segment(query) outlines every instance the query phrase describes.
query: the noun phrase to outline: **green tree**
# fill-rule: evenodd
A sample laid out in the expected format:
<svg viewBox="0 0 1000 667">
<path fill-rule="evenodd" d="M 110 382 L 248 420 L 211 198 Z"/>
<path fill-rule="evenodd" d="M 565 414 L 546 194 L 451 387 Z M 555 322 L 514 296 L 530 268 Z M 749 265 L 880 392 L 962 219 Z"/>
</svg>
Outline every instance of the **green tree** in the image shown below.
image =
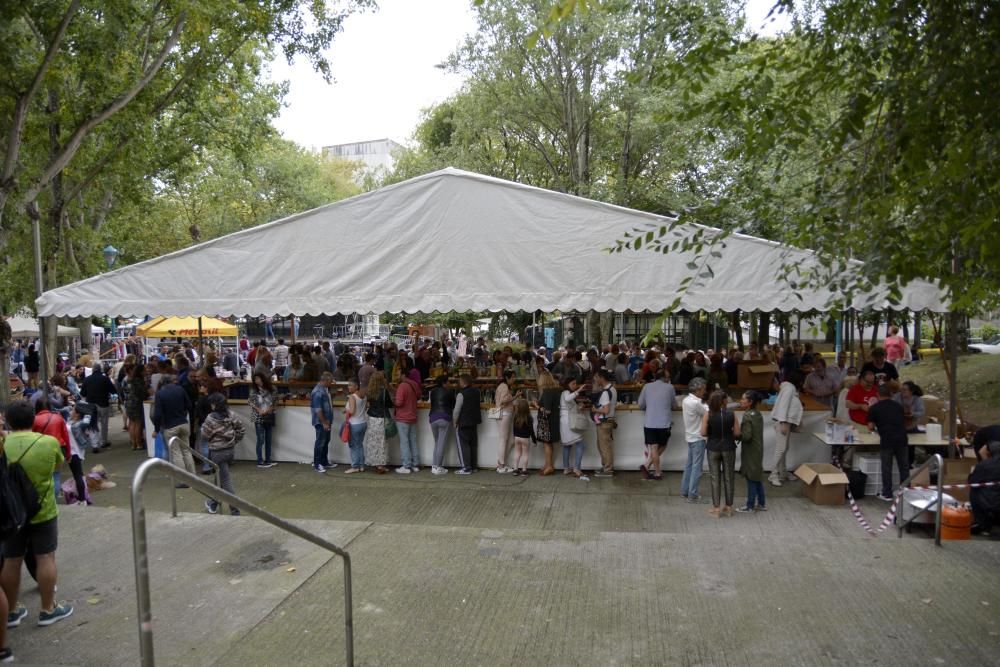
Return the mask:
<svg viewBox="0 0 1000 667">
<path fill-rule="evenodd" d="M 90 273 L 79 258 L 92 256 L 100 241 L 100 227 L 119 200 L 139 188 L 135 177 L 155 177 L 156 170 L 175 162 L 217 129 L 212 125 L 246 100 L 225 98 L 232 90 L 252 95 L 263 59 L 278 49 L 289 58 L 304 54 L 321 72 L 330 73 L 323 53 L 349 13 L 374 5 L 370 0 L 348 0 L 334 5 L 306 0 L 268 0 L 256 3 L 213 0 L 110 1 L 95 8 L 75 0 L 38 1 L 0 4 L 0 247 L 27 250 L 25 226 L 32 218 L 43 224 L 45 281 L 49 286 Z M 208 123 L 191 122 L 200 107 L 213 102 L 222 112 Z M 239 132 L 260 133 L 259 120 L 230 127 L 230 139 L 238 145 Z M 0 312 L 25 301 L 17 289 L 4 289 Z M 23 258 L 7 254 L 4 270 L 26 276 Z"/>
<path fill-rule="evenodd" d="M 691 86 L 713 71 L 738 70 L 740 75 L 689 107 L 688 113 L 712 118 L 716 128 L 731 128 L 725 157 L 743 165 L 738 178 L 718 194 L 751 217 L 770 221 L 779 240 L 818 251 L 826 270 L 799 277 L 787 266 L 786 271 L 799 286 L 834 284 L 846 293 L 866 292 L 881 284 L 891 297 L 912 279 L 938 280 L 957 310 L 995 306 L 1000 298 L 1000 276 L 993 261 L 1000 249 L 996 232 L 1000 218 L 1000 116 L 986 91 L 1000 89 L 997 46 L 1000 42 L 1000 14 L 995 3 L 977 0 L 839 0 L 818 6 L 807 4 L 789 34 L 772 40 L 741 39 L 715 45 L 711 52 L 685 62 L 684 80 Z M 779 8 L 792 9 L 797 4 L 783 0 Z M 761 176 L 771 184 L 761 193 Z"/>
</svg>

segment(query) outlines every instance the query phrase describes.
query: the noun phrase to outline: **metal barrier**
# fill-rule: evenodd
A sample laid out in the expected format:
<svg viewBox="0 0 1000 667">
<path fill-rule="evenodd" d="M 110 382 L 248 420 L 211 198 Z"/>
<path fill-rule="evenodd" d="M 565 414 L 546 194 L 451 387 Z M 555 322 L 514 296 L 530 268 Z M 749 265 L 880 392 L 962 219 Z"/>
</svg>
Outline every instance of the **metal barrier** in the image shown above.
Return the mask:
<svg viewBox="0 0 1000 667">
<path fill-rule="evenodd" d="M 213 470 L 215 481 L 215 486 L 221 488 L 220 473 L 219 465 L 207 458 L 194 448 L 189 447 L 192 455 L 195 459 L 210 466 Z M 176 486 L 172 482 L 170 487 L 171 495 L 171 505 L 172 515 L 175 519 L 177 515 Z M 169 459 L 170 444 L 181 439 L 175 436 L 170 439 L 167 449 L 168 461 Z M 188 446 L 185 442 L 184 446 Z"/>
<path fill-rule="evenodd" d="M 904 492 L 914 478 L 924 471 L 929 469 L 932 463 L 937 463 L 937 497 L 933 504 L 936 506 L 935 515 L 935 544 L 941 547 L 941 529 L 943 505 L 943 457 L 939 454 L 935 454 L 912 472 L 907 479 L 900 482 L 899 490 L 900 514 L 901 518 L 905 501 Z M 905 521 L 899 519 L 898 537 L 902 539 L 904 528 L 923 512 L 920 512 L 910 519 Z M 930 505 L 925 510 L 930 510 Z"/>
<path fill-rule="evenodd" d="M 140 649 L 142 666 L 151 666 L 155 664 L 154 653 L 148 554 L 144 500 L 144 485 L 150 473 L 155 469 L 160 469 L 173 481 L 183 481 L 199 492 L 259 518 L 276 527 L 340 556 L 344 563 L 345 623 L 346 645 L 346 665 L 350 667 L 354 665 L 351 561 L 348 553 L 337 546 L 261 508 L 159 458 L 152 458 L 140 464 L 133 479 L 131 494 L 131 506 Z"/>
</svg>

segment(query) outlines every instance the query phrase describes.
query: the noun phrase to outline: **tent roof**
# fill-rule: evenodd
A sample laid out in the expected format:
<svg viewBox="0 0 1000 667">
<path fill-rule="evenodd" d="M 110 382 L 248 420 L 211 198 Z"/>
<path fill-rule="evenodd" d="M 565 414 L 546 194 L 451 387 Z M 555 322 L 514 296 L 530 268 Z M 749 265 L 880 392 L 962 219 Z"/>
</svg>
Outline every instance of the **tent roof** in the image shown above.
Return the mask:
<svg viewBox="0 0 1000 667">
<path fill-rule="evenodd" d="M 17 316 L 7 318 L 7 323 L 11 328 L 13 338 L 35 337 L 39 337 L 39 324 L 37 319 L 31 317 Z M 73 337 L 81 335 L 78 328 L 61 325 L 58 325 L 57 337 Z"/>
<path fill-rule="evenodd" d="M 339 313 L 532 310 L 662 311 L 673 302 L 689 272 L 690 254 L 663 254 L 647 250 L 609 253 L 605 250 L 630 230 L 651 228 L 672 222 L 669 218 L 449 168 L 45 292 L 36 302 L 39 315 L 84 316 L 188 315 L 207 311 L 223 316 Z M 820 265 L 814 253 L 739 234 L 729 236 L 712 265 L 714 276 L 683 292 L 680 307 L 687 310 L 824 310 L 832 300 L 830 291 L 795 291 L 776 278 L 782 265 L 793 265 L 804 271 Z M 897 309 L 945 311 L 940 289 L 923 281 L 906 286 Z M 889 308 L 888 300 L 857 298 L 854 308 Z M 715 230 L 689 226 L 671 232 L 678 238 Z"/>
<path fill-rule="evenodd" d="M 198 317 L 159 317 L 136 326 L 136 335 L 148 337 L 188 337 L 197 336 L 199 327 Z M 225 337 L 238 337 L 238 326 L 212 317 L 202 316 L 201 328 L 204 336 Z"/>
</svg>

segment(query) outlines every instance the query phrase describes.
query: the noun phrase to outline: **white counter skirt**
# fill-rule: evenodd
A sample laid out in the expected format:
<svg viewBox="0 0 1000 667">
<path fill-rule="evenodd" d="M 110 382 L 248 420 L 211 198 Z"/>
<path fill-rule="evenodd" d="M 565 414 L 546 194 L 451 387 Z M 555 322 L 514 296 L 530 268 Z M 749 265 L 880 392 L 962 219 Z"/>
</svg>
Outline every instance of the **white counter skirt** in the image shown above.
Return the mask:
<svg viewBox="0 0 1000 667">
<path fill-rule="evenodd" d="M 272 438 L 272 461 L 312 464 L 315 433 L 308 406 L 284 406 L 279 408 Z M 614 432 L 615 468 L 619 470 L 636 470 L 644 461 L 643 411 L 622 411 L 617 414 L 618 427 Z M 806 411 L 800 431 L 792 433 L 787 460 L 787 468 L 792 471 L 800 464 L 808 462 L 830 462 L 830 448 L 812 434 L 823 429 L 829 412 Z M 680 412 L 675 411 L 671 438 L 661 460 L 664 471 L 682 471 L 686 463 L 687 449 Z M 494 468 L 499 447 L 498 420 L 489 419 L 483 409 L 483 422 L 479 427 L 478 465 L 482 468 Z M 249 406 L 237 404 L 230 407 L 246 422 L 246 437 L 236 448 L 236 460 L 256 461 L 256 437 Z M 435 444 L 428 420 L 428 408 L 418 409 L 417 436 L 421 466 L 430 467 Z M 335 420 L 329 450 L 330 460 L 340 464 L 350 464 L 348 445 L 339 440 L 339 428 L 343 421 L 342 408 L 335 408 Z M 600 459 L 596 444 L 596 431 L 592 429 L 582 435 L 586 444 L 583 465 L 584 471 L 599 468 Z M 770 470 L 774 462 L 775 433 L 769 419 L 769 412 L 762 412 L 764 419 L 764 469 Z M 459 467 L 454 430 L 451 431 L 443 462 L 445 467 Z M 539 444 L 530 446 L 529 467 L 539 469 L 544 461 L 543 446 Z M 387 441 L 389 465 L 400 464 L 399 443 L 398 436 Z M 153 456 L 152 427 L 146 408 L 147 452 Z M 554 459 L 556 468 L 562 468 L 562 445 L 555 444 Z M 737 470 L 742 448 L 737 446 Z M 513 464 L 513 451 L 506 464 Z"/>
</svg>

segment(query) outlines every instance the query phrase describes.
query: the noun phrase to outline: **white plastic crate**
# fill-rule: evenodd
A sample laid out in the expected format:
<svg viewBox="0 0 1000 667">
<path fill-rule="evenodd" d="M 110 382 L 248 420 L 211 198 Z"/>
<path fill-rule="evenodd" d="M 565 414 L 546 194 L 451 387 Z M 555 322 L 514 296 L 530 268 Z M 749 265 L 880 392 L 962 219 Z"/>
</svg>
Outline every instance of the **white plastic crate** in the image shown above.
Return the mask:
<svg viewBox="0 0 1000 667">
<path fill-rule="evenodd" d="M 861 455 L 855 454 L 853 460 L 853 464 L 855 468 L 868 475 L 879 474 L 881 470 L 881 460 L 879 455 Z"/>
<path fill-rule="evenodd" d="M 881 492 L 881 473 L 880 469 L 876 472 L 870 473 L 866 472 L 867 477 L 865 491 L 867 495 L 876 495 Z M 898 470 L 894 462 L 892 470 L 893 488 L 897 488 L 900 482 Z"/>
</svg>

